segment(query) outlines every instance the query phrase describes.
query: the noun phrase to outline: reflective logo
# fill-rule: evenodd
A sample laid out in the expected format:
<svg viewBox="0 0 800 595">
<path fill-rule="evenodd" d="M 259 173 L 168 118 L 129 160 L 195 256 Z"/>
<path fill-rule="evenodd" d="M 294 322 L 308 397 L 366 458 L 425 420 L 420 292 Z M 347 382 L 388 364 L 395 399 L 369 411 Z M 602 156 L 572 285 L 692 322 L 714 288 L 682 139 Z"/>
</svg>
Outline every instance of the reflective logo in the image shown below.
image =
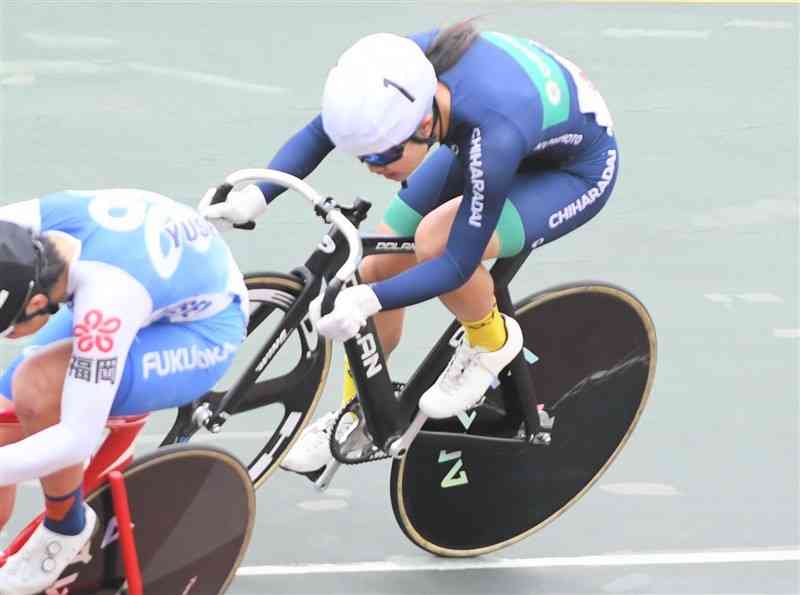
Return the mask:
<svg viewBox="0 0 800 595">
<path fill-rule="evenodd" d="M 197 369 L 207 369 L 228 360 L 230 356 L 236 352 L 236 346 L 226 342 L 223 346 L 201 349 L 195 345 L 168 350 L 145 353 L 142 358 L 143 378 L 148 379 L 153 372 L 162 377 L 178 373 L 188 372 Z"/>
<path fill-rule="evenodd" d="M 254 371 L 260 374 L 263 370 L 273 358 L 280 348 L 286 341 L 289 335 L 287 329 L 283 329 L 271 347 L 267 351 L 265 355 L 259 363 Z"/>
<path fill-rule="evenodd" d="M 196 318 L 196 316 L 209 308 L 212 304 L 211 300 L 199 299 L 190 299 L 166 310 L 163 314 L 173 320 L 188 320 Z"/>
<path fill-rule="evenodd" d="M 580 145 L 583 139 L 583 134 L 568 133 L 539 143 L 534 148 L 534 152 L 543 150 L 552 146 L 559 145 L 568 145 L 575 146 Z"/>
<path fill-rule="evenodd" d="M 617 151 L 612 149 L 608 151 L 606 166 L 603 171 L 600 179 L 595 186 L 591 188 L 579 198 L 562 209 L 552 214 L 549 218 L 549 224 L 550 228 L 555 228 L 564 222 L 570 219 L 582 211 L 588 206 L 593 204 L 596 200 L 602 196 L 613 178 L 615 170 L 617 155 Z"/>
<path fill-rule="evenodd" d="M 444 463 L 454 461 L 455 462 L 441 482 L 440 486 L 444 489 L 464 485 L 468 483 L 468 477 L 466 472 L 463 468 L 463 461 L 461 457 L 461 451 L 455 451 L 450 453 L 445 450 L 441 450 L 439 454 L 438 463 Z"/>
<path fill-rule="evenodd" d="M 471 213 L 468 223 L 473 226 L 480 228 L 482 224 L 482 212 L 484 208 L 484 194 L 485 186 L 484 173 L 482 167 L 482 151 L 481 140 L 482 140 L 480 128 L 475 128 L 472 133 L 470 150 L 469 155 L 469 162 L 470 178 L 472 190 L 471 209 Z"/>
<path fill-rule="evenodd" d="M 185 322 L 208 318 L 221 311 L 230 304 L 231 300 L 229 295 L 217 294 L 205 294 L 192 297 L 165 307 L 153 313 L 151 320 L 158 320 L 162 318 L 166 318 L 173 322 Z"/>
<path fill-rule="evenodd" d="M 376 249 L 397 250 L 409 250 L 413 251 L 415 248 L 414 242 L 408 242 L 386 241 L 381 241 L 376 243 Z"/>
<path fill-rule="evenodd" d="M 365 335 L 356 335 L 356 341 L 362 351 L 362 363 L 366 370 L 367 379 L 373 377 L 383 369 L 380 360 L 380 356 L 377 350 L 377 344 L 373 333 Z"/>
</svg>

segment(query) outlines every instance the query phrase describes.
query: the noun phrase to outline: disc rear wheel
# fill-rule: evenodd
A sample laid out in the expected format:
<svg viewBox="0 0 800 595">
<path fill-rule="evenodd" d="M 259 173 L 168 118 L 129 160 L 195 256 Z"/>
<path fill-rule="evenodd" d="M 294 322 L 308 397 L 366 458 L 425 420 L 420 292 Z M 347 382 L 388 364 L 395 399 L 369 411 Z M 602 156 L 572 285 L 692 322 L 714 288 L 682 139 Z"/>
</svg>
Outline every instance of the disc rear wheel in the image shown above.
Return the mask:
<svg viewBox="0 0 800 595">
<path fill-rule="evenodd" d="M 653 384 L 656 360 L 656 337 L 652 320 L 643 305 L 631 294 L 619 288 L 599 283 L 585 283 L 546 290 L 518 304 L 515 316 L 524 334 L 524 354 L 537 398 L 554 422 L 549 446 L 527 444 L 518 417 L 511 413 L 516 405 L 504 392 L 507 383 L 487 394 L 487 402 L 499 404 L 489 408 L 491 423 L 480 423 L 480 410 L 447 421 L 430 423 L 417 437 L 404 459 L 392 463 L 391 492 L 394 513 L 406 536 L 425 550 L 441 556 L 471 556 L 491 552 L 521 540 L 559 516 L 594 484 L 626 443 L 641 414 Z M 484 432 L 485 428 L 502 427 L 495 419 L 499 407 L 515 424 L 512 432 Z"/>
</svg>

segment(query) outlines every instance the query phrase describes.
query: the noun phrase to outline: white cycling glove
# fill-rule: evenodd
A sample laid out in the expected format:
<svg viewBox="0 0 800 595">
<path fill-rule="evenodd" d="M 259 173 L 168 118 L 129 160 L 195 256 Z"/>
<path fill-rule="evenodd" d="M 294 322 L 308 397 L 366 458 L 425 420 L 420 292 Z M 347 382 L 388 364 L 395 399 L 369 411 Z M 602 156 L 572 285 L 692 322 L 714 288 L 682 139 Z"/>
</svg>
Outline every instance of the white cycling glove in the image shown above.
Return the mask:
<svg viewBox="0 0 800 595">
<path fill-rule="evenodd" d="M 335 301 L 334 308 L 330 313 L 320 318 L 322 300 L 324 292 L 312 301 L 309 307 L 312 321 L 321 335 L 336 340 L 345 341 L 355 336 L 366 323 L 368 318 L 381 310 L 381 305 L 375 293 L 369 285 L 363 284 L 343 289 L 338 295 Z"/>
<path fill-rule="evenodd" d="M 232 190 L 225 201 L 211 206 L 211 201 L 216 191 L 216 187 L 208 190 L 198 205 L 198 212 L 222 231 L 228 230 L 235 224 L 242 224 L 253 221 L 265 211 L 268 205 L 259 187 L 251 183 L 240 190 Z"/>
</svg>

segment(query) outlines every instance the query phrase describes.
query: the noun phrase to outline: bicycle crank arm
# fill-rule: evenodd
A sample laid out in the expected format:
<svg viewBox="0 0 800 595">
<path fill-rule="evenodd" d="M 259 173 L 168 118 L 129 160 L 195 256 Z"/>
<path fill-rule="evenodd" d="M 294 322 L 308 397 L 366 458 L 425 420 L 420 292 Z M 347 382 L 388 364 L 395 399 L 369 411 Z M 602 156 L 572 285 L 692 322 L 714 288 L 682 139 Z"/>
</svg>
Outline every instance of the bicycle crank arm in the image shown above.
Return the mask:
<svg viewBox="0 0 800 595">
<path fill-rule="evenodd" d="M 334 460 L 327 465 L 314 482 L 316 489 L 321 492 L 326 490 L 329 486 L 335 474 L 338 470 L 340 465 L 338 461 Z"/>
<path fill-rule="evenodd" d="M 406 453 L 411 444 L 421 430 L 428 418 L 419 410 L 409 427 L 401 437 L 390 444 L 388 450 L 388 454 L 395 458 L 402 458 Z"/>
</svg>

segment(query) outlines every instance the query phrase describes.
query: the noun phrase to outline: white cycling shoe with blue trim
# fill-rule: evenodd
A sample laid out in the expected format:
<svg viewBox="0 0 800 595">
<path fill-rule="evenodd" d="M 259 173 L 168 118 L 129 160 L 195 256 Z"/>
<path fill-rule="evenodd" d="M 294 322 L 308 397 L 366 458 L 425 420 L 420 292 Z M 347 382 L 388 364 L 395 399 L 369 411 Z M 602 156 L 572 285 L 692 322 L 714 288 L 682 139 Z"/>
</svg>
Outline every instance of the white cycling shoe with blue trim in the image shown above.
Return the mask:
<svg viewBox="0 0 800 595">
<path fill-rule="evenodd" d="M 18 553 L 9 558 L 0 570 L 0 595 L 34 595 L 46 590 L 55 583 L 68 565 L 73 562 L 90 539 L 97 523 L 96 514 L 92 508 L 85 505 L 86 525 L 79 535 L 69 536 L 56 533 L 45 527 L 42 522 Z"/>
<path fill-rule="evenodd" d="M 502 314 L 508 336 L 505 343 L 500 349 L 491 352 L 479 347 L 471 347 L 464 335 L 447 367 L 434 384 L 424 393 L 419 402 L 419 410 L 429 418 L 440 419 L 453 416 L 472 408 L 479 404 L 488 390 L 497 380 L 500 373 L 516 356 L 523 349 L 523 336 L 518 324 L 514 319 Z"/>
</svg>

